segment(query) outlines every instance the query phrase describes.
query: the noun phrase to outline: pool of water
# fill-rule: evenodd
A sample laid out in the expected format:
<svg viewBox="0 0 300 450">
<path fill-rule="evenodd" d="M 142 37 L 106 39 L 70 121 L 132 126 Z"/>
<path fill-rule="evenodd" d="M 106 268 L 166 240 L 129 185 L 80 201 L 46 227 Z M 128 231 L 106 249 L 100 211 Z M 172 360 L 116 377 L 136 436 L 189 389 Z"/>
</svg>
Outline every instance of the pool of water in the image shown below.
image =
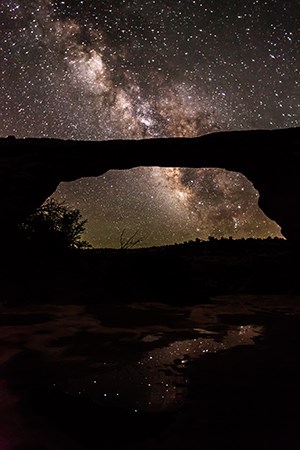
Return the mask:
<svg viewBox="0 0 300 450">
<path fill-rule="evenodd" d="M 107 407 L 109 411 L 120 410 L 138 417 L 144 414 L 179 412 L 187 401 L 195 379 L 193 375 L 194 368 L 214 355 L 224 354 L 234 348 L 247 349 L 264 344 L 267 324 L 271 333 L 273 324 L 283 327 L 281 332 L 274 328 L 275 338 L 280 332 L 280 339 L 276 345 L 284 345 L 287 329 L 292 338 L 287 336 L 288 342 L 297 342 L 300 310 L 299 297 L 261 296 L 214 298 L 211 303 L 183 307 L 152 303 L 146 304 L 85 306 L 75 305 L 53 305 L 14 307 L 3 307 L 0 316 L 0 418 L 0 448 L 4 450 L 24 449 L 21 444 L 30 442 L 41 443 L 47 435 L 49 446 L 33 447 L 44 449 L 76 449 L 76 439 L 64 444 L 65 434 L 60 435 L 54 425 L 49 426 L 48 419 L 43 419 L 49 397 L 41 398 L 44 410 L 38 406 L 35 411 L 32 401 L 36 388 L 51 395 L 76 402 L 84 401 L 101 408 L 103 418 Z M 216 380 L 223 375 L 214 374 Z M 62 445 L 52 444 L 61 440 Z M 77 403 L 79 411 L 81 403 Z"/>
<path fill-rule="evenodd" d="M 263 333 L 263 327 L 252 325 L 233 327 L 224 333 L 210 332 L 201 328 L 193 328 L 191 332 L 196 336 L 192 339 L 180 339 L 180 332 L 176 340 L 165 346 L 144 352 L 139 360 L 120 364 L 116 361 L 108 363 L 104 361 L 96 368 L 91 368 L 89 374 L 83 377 L 66 379 L 54 384 L 57 389 L 62 389 L 67 393 L 71 395 L 86 397 L 103 406 L 116 406 L 130 409 L 136 412 L 143 411 L 155 411 L 179 407 L 187 394 L 189 382 L 188 373 L 195 360 L 204 357 L 208 354 L 226 350 L 236 346 L 255 345 L 255 338 Z M 163 339 L 162 333 L 146 335 L 142 340 L 146 342 L 158 342 Z"/>
</svg>

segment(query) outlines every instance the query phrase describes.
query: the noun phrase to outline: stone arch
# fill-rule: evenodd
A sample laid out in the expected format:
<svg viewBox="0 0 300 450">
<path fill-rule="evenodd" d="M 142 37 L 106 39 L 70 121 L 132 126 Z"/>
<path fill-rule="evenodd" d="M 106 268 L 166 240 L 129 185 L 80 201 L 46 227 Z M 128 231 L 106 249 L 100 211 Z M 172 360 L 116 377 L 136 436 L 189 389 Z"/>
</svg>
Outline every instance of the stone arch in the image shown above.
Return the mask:
<svg viewBox="0 0 300 450">
<path fill-rule="evenodd" d="M 281 227 L 283 235 L 289 239 L 300 239 L 300 187 L 299 183 L 300 169 L 300 128 L 293 129 L 228 132 L 211 134 L 196 138 L 152 139 L 132 141 L 112 141 L 94 142 L 66 141 L 51 139 L 0 139 L 0 173 L 1 187 L 0 191 L 3 220 L 1 226 L 3 232 L 8 230 L 30 213 L 55 191 L 60 181 L 69 181 L 88 176 L 98 176 L 111 169 L 124 169 L 141 166 L 184 167 L 217 167 L 242 173 L 251 181 L 260 194 L 259 205 L 268 217 L 278 223 Z"/>
</svg>

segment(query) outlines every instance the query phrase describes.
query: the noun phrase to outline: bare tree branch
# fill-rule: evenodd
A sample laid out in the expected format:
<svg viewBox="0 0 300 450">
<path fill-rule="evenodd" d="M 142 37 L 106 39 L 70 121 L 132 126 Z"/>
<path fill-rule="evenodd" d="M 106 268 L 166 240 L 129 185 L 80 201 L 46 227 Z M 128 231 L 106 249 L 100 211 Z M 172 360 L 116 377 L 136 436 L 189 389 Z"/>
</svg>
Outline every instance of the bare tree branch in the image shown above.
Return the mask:
<svg viewBox="0 0 300 450">
<path fill-rule="evenodd" d="M 120 235 L 120 249 L 124 250 L 126 249 L 130 249 L 134 247 L 141 242 L 142 242 L 142 239 L 138 237 L 139 230 L 137 230 L 131 235 L 128 238 L 126 237 L 125 236 L 126 229 L 123 229 Z"/>
</svg>

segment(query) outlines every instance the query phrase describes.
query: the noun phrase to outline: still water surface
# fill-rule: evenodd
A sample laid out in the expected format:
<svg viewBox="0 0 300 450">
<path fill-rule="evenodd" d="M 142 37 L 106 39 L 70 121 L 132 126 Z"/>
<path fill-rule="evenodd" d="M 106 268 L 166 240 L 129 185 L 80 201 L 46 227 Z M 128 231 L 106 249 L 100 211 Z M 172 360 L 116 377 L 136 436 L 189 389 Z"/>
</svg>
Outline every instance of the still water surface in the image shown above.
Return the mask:
<svg viewBox="0 0 300 450">
<path fill-rule="evenodd" d="M 121 305 L 53 305 L 14 307 L 2 307 L 0 314 L 0 450 L 13 450 L 26 448 L 60 450 L 86 448 L 86 438 L 95 431 L 94 440 L 98 442 L 97 425 L 86 422 L 88 429 L 82 431 L 80 444 L 75 435 L 78 430 L 73 423 L 79 413 L 81 425 L 90 404 L 100 409 L 103 424 L 108 411 L 115 417 L 114 411 L 123 411 L 117 426 L 123 428 L 120 443 L 127 432 L 129 441 L 133 435 L 127 425 L 132 423 L 133 418 L 145 418 L 146 431 L 152 413 L 171 415 L 186 408 L 203 369 L 207 380 L 210 375 L 205 372 L 205 362 L 218 357 L 220 362 L 230 349 L 236 348 L 240 357 L 245 351 L 268 348 L 270 332 L 276 345 L 275 353 L 285 345 L 285 336 L 291 350 L 290 342 L 297 342 L 300 305 L 298 296 L 240 296 L 214 298 L 209 304 L 181 307 L 156 303 Z M 61 405 L 71 412 L 73 404 L 77 408 L 67 436 L 65 428 L 67 419 L 62 411 L 60 429 L 56 420 Z M 214 368 L 212 389 L 221 388 L 222 375 L 222 363 L 209 365 Z M 198 418 L 198 405 L 194 411 Z M 108 436 L 108 449 L 112 436 Z"/>
<path fill-rule="evenodd" d="M 175 408 L 183 402 L 188 390 L 189 381 L 188 372 L 192 367 L 194 361 L 204 357 L 208 354 L 226 350 L 236 346 L 254 345 L 256 337 L 262 333 L 262 327 L 251 325 L 233 327 L 222 335 L 199 328 L 193 328 L 192 331 L 195 337 L 191 339 L 180 339 L 180 331 L 176 340 L 168 345 L 145 352 L 139 360 L 120 365 L 117 361 L 109 364 L 104 361 L 103 366 L 91 371 L 87 376 L 65 380 L 58 387 L 65 390 L 72 395 L 84 396 L 101 405 L 117 406 L 131 409 L 135 411 L 155 411 L 165 409 Z M 142 342 L 159 342 L 163 337 L 163 333 L 149 334 L 142 338 Z"/>
</svg>

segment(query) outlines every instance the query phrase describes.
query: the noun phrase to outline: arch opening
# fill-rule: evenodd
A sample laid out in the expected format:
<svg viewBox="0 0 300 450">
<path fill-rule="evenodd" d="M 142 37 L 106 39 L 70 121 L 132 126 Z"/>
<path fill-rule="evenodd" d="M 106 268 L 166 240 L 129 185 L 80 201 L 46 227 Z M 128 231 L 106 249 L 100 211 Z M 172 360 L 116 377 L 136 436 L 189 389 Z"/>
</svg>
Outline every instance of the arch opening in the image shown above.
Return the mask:
<svg viewBox="0 0 300 450">
<path fill-rule="evenodd" d="M 258 205 L 259 194 L 250 181 L 243 174 L 219 168 L 202 168 L 143 166 L 125 170 L 111 170 L 98 177 L 81 178 L 71 182 L 62 182 L 51 197 L 56 200 L 65 202 L 68 207 L 79 209 L 84 219 L 88 220 L 83 238 L 96 248 L 120 248 L 121 240 L 135 235 L 137 242 L 135 247 L 147 247 L 169 245 L 197 239 L 206 240 L 210 237 L 239 239 L 254 238 L 283 238 L 279 225 L 265 215 Z"/>
</svg>

